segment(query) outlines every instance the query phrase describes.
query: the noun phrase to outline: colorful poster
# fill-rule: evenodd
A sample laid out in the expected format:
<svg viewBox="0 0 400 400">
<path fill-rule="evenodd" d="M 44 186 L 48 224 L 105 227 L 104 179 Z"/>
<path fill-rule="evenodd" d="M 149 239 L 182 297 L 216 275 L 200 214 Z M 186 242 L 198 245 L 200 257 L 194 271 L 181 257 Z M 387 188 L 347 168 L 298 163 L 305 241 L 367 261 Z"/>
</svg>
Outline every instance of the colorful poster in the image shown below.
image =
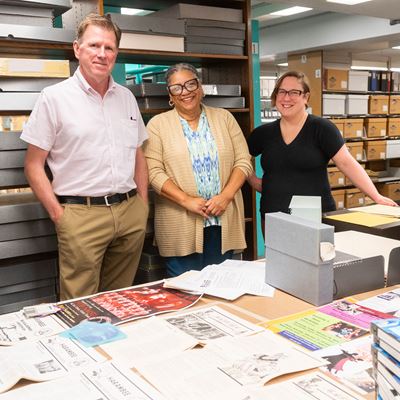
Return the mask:
<svg viewBox="0 0 400 400">
<path fill-rule="evenodd" d="M 145 286 L 134 287 L 101 293 L 80 299 L 59 303 L 58 306 L 62 309 L 55 316 L 61 320 L 70 327 L 74 326 L 85 320 L 99 322 L 108 322 L 117 325 L 129 321 L 165 312 L 180 310 L 193 305 L 200 299 L 201 295 L 188 294 L 177 290 L 164 288 L 162 282 Z"/>
<path fill-rule="evenodd" d="M 313 351 L 339 344 L 352 340 L 368 333 L 368 331 L 351 324 L 315 310 L 310 310 L 301 313 L 295 314 L 260 324 L 264 327 L 304 347 L 309 350 Z"/>
<path fill-rule="evenodd" d="M 318 307 L 318 311 L 331 316 L 358 326 L 365 329 L 370 329 L 370 325 L 372 321 L 384 319 L 392 318 L 392 315 L 380 312 L 376 310 L 356 304 L 356 300 L 351 298 L 340 300 L 319 308 Z"/>
</svg>

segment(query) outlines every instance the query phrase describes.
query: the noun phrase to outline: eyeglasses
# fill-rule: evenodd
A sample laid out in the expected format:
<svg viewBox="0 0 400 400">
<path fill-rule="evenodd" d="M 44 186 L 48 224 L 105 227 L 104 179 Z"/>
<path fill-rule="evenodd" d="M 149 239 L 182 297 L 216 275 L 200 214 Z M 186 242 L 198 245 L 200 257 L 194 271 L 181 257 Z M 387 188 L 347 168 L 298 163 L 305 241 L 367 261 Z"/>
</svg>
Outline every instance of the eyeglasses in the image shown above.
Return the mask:
<svg viewBox="0 0 400 400">
<path fill-rule="evenodd" d="M 199 85 L 199 82 L 197 78 L 195 78 L 187 81 L 182 84 L 175 84 L 167 86 L 168 91 L 171 95 L 176 96 L 182 94 L 184 87 L 188 92 L 192 92 L 198 89 Z"/>
<path fill-rule="evenodd" d="M 277 97 L 285 97 L 287 94 L 291 99 L 297 98 L 302 94 L 305 92 L 301 90 L 291 89 L 293 90 L 278 89 L 277 92 Z"/>
</svg>

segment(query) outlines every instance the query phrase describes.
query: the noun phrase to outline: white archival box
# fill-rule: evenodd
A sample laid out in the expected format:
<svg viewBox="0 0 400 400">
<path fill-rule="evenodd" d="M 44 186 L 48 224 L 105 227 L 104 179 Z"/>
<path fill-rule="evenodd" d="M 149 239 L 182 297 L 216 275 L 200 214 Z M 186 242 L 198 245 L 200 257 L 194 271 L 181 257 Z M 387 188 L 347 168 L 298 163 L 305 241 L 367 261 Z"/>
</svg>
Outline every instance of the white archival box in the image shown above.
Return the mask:
<svg viewBox="0 0 400 400">
<path fill-rule="evenodd" d="M 322 218 L 321 205 L 321 196 L 303 196 L 293 195 L 289 207 L 291 215 L 292 215 L 309 220 L 320 223 Z"/>
</svg>

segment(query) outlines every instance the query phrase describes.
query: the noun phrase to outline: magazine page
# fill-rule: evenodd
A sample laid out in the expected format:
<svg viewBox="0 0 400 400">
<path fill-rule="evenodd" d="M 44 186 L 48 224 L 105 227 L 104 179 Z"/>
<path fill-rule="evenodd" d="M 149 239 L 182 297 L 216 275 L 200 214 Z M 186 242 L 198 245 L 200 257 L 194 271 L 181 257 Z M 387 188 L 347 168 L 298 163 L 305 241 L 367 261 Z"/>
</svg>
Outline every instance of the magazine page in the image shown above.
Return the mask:
<svg viewBox="0 0 400 400">
<path fill-rule="evenodd" d="M 355 339 L 369 333 L 368 331 L 334 317 L 325 314 L 316 310 L 309 310 L 301 313 L 294 314 L 267 322 L 260 325 L 283 337 L 300 345 L 309 350 L 313 351 L 332 346 Z"/>
<path fill-rule="evenodd" d="M 122 368 L 111 362 L 101 364 L 90 367 L 79 373 L 68 374 L 66 377 L 53 381 L 29 385 L 10 391 L 0 396 L 2 400 L 69 400 L 73 399 L 96 400 L 166 400 L 162 395 L 141 378 L 130 370 Z"/>
<path fill-rule="evenodd" d="M 170 358 L 161 360 L 150 364 L 138 366 L 137 368 L 141 375 L 163 394 L 166 398 L 176 400 L 219 400 L 223 399 L 236 400 L 247 400 L 248 396 L 244 388 L 218 369 L 218 365 L 224 362 L 219 356 L 206 348 L 189 350 Z"/>
<path fill-rule="evenodd" d="M 92 348 L 88 348 L 81 346 L 78 342 L 58 336 L 54 336 L 40 341 L 22 343 L 17 346 L 7 347 L 0 350 L 1 361 L 0 366 L 0 393 L 7 390 L 16 384 L 19 380 L 24 378 L 33 381 L 44 381 L 59 378 L 71 371 L 83 368 L 93 364 L 106 361 L 106 358 Z"/>
<path fill-rule="evenodd" d="M 366 307 L 385 313 L 391 314 L 393 316 L 398 317 L 400 314 L 396 312 L 400 311 L 400 288 L 398 288 L 366 299 L 361 301 L 358 301 L 357 304 Z"/>
<path fill-rule="evenodd" d="M 354 390 L 364 395 L 368 393 L 373 393 L 375 389 L 375 382 L 372 375 L 373 367 L 371 349 L 372 340 L 371 336 L 367 336 L 339 345 L 326 348 L 313 353 L 323 358 L 330 363 L 320 369 L 330 374 Z"/>
<path fill-rule="evenodd" d="M 58 319 L 51 315 L 43 317 L 39 317 L 29 318 L 25 317 L 22 311 L 1 315 L 0 316 L 0 345 L 11 345 L 29 340 L 38 340 L 42 338 L 54 335 L 59 333 L 66 329 L 66 326 Z"/>
<path fill-rule="evenodd" d="M 151 364 L 138 366 L 139 372 L 166 396 L 175 400 L 186 399 L 194 400 L 227 398 L 232 399 L 242 398 L 246 386 L 261 386 L 275 377 L 292 372 L 305 370 L 318 367 L 325 364 L 324 360 L 291 345 L 270 332 L 266 331 L 250 336 L 227 337 L 209 342 L 205 348 L 189 350 L 175 357 Z M 170 381 L 175 381 L 172 388 Z"/>
<path fill-rule="evenodd" d="M 121 331 L 128 336 L 126 339 L 105 344 L 100 346 L 109 356 L 119 364 L 129 368 L 135 367 L 137 363 L 146 364 L 157 361 L 161 359 L 168 358 L 194 347 L 199 343 L 196 339 L 158 317 L 150 317 L 150 318 L 120 327 Z"/>
<path fill-rule="evenodd" d="M 217 306 L 210 306 L 190 311 L 163 317 L 167 322 L 203 343 L 223 337 L 229 336 L 250 335 L 264 330 L 264 328 L 249 322 Z"/>
<path fill-rule="evenodd" d="M 319 308 L 318 307 L 318 311 L 331 316 L 358 326 L 365 329 L 369 329 L 371 322 L 376 320 L 392 318 L 392 315 L 380 312 L 356 303 L 356 300 L 351 298 L 345 298 L 347 299 L 340 300 Z"/>
<path fill-rule="evenodd" d="M 364 398 L 353 392 L 344 386 L 325 375 L 320 373 L 310 373 L 280 383 L 269 385 L 261 389 L 249 390 L 251 400 L 281 400 L 285 399 L 306 400 L 362 400 Z"/>
<path fill-rule="evenodd" d="M 82 321 L 86 320 L 98 322 L 108 322 L 116 325 L 136 319 L 147 317 L 161 313 L 180 310 L 194 305 L 202 296 L 181 292 L 177 290 L 164 288 L 162 282 L 148 285 L 126 288 L 113 291 L 105 292 L 82 298 L 64 302 L 57 304 L 62 310 L 56 314 L 56 317 L 69 327 L 75 326 Z"/>
<path fill-rule="evenodd" d="M 253 336 L 225 338 L 211 342 L 206 347 L 226 360 L 223 365 L 218 365 L 218 368 L 233 379 L 243 385 L 263 385 L 274 378 L 288 373 L 306 370 L 318 367 L 326 364 L 326 361 L 317 356 L 313 353 L 304 351 L 298 347 L 292 346 L 286 341 L 280 338 L 268 331 L 264 331 Z"/>
</svg>

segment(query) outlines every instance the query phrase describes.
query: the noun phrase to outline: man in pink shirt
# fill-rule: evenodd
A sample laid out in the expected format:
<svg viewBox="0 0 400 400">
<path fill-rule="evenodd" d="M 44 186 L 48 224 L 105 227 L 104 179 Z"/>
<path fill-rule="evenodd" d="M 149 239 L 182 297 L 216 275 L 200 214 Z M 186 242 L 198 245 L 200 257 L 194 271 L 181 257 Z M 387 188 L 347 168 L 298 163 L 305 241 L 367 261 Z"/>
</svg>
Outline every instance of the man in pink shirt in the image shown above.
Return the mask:
<svg viewBox="0 0 400 400">
<path fill-rule="evenodd" d="M 60 274 L 60 300 L 89 295 L 101 291 L 117 289 L 131 285 L 137 268 L 143 244 L 148 213 L 147 195 L 148 179 L 147 167 L 141 146 L 148 136 L 134 96 L 129 90 L 114 82 L 111 73 L 116 60 L 121 33 L 118 27 L 108 18 L 91 13 L 81 22 L 76 39 L 73 44 L 75 56 L 79 61 L 79 67 L 71 78 L 43 90 L 23 131 L 21 138 L 29 143 L 25 163 L 25 172 L 31 187 L 48 212 L 56 227 L 59 246 Z M 44 167 L 46 160 L 53 176 L 51 183 L 46 175 Z"/>
</svg>

